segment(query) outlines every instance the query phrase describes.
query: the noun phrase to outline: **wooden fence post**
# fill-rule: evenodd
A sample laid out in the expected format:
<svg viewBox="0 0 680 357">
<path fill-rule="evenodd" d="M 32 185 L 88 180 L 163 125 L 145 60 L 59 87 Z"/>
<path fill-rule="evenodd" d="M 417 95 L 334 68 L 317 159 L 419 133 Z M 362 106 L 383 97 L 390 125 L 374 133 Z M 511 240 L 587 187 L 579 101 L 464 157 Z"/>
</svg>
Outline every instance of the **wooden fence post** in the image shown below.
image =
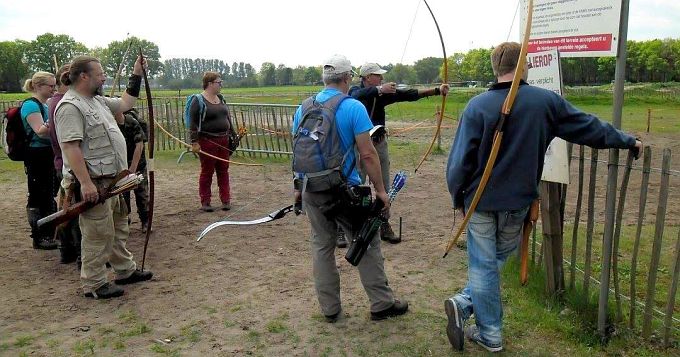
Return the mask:
<svg viewBox="0 0 680 357">
<path fill-rule="evenodd" d="M 612 270 L 614 289 L 616 304 L 616 321 L 619 322 L 623 320 L 621 297 L 619 285 L 618 255 L 622 221 L 626 197 L 633 159 L 633 152 L 629 150 L 620 189 L 618 208 L 616 212 L 615 227 L 613 238 L 612 261 Z"/>
<path fill-rule="evenodd" d="M 643 164 L 641 184 L 639 200 L 639 206 L 637 224 L 634 246 L 631 261 L 631 270 L 630 274 L 631 278 L 630 285 L 630 317 L 629 326 L 633 329 L 635 325 L 636 305 L 636 275 L 638 256 L 641 237 L 641 232 L 643 227 L 649 181 L 651 162 L 651 149 L 649 146 L 645 146 L 643 152 Z"/>
<path fill-rule="evenodd" d="M 588 206 L 587 224 L 585 261 L 584 278 L 584 293 L 587 299 L 589 299 L 589 289 L 592 270 L 592 245 L 594 226 L 594 207 L 597 173 L 598 150 L 591 148 L 591 163 L 589 179 Z"/>
<path fill-rule="evenodd" d="M 644 339 L 649 339 L 651 335 L 651 322 L 653 311 L 658 264 L 659 265 L 664 228 L 664 223 L 666 212 L 669 187 L 671 155 L 671 150 L 667 148 L 663 150 L 663 155 L 661 179 L 659 195 L 659 201 L 656 216 L 655 232 L 648 278 L 648 284 L 647 288 L 642 333 Z"/>
<path fill-rule="evenodd" d="M 678 231 L 678 237 L 676 242 L 676 246 L 675 250 L 676 254 L 673 273 L 672 278 L 672 283 L 669 291 L 667 307 L 666 308 L 666 315 L 664 321 L 664 346 L 669 347 L 670 330 L 672 322 L 672 318 L 674 310 L 675 297 L 677 290 L 678 281 L 680 274 L 680 228 Z"/>
<path fill-rule="evenodd" d="M 543 229 L 543 246 L 546 276 L 546 287 L 547 291 L 550 295 L 559 294 L 564 290 L 564 280 L 562 258 L 562 223 L 560 218 L 561 196 L 561 183 L 541 181 L 540 185 L 541 209 L 541 218 Z"/>
<path fill-rule="evenodd" d="M 577 199 L 574 222 L 572 238 L 570 274 L 570 279 L 569 288 L 574 290 L 575 284 L 576 261 L 578 237 L 579 233 L 578 231 L 580 220 L 583 197 L 584 173 L 584 158 L 585 160 L 584 145 L 579 145 L 579 157 L 578 180 L 578 188 Z"/>
</svg>

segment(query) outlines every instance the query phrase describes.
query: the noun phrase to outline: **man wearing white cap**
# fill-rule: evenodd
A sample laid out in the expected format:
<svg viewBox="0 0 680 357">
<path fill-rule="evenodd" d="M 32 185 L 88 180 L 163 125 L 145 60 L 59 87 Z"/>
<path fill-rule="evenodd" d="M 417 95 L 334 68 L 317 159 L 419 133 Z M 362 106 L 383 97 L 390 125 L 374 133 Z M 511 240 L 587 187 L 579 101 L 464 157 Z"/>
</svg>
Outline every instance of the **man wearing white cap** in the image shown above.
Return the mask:
<svg viewBox="0 0 680 357">
<path fill-rule="evenodd" d="M 385 128 L 385 107 L 396 102 L 411 101 L 416 101 L 421 98 L 436 95 L 447 95 L 449 88 L 448 84 L 443 84 L 438 87 L 427 89 L 398 89 L 395 82 L 383 83 L 383 74 L 388 72 L 375 63 L 365 63 L 360 69 L 361 84 L 350 89 L 349 94 L 363 104 L 367 110 L 374 126 L 381 125 Z M 371 138 L 379 156 L 382 173 L 382 178 L 387 190 L 389 190 L 390 178 L 390 164 L 387 141 L 387 131 L 377 129 Z M 389 223 L 385 222 L 381 228 L 381 239 L 397 245 L 402 239 L 395 235 Z M 363 162 L 361 163 L 362 178 L 365 178 Z"/>
<path fill-rule="evenodd" d="M 380 161 L 368 133 L 373 126 L 363 105 L 347 95 L 354 72 L 350 63 L 344 56 L 336 55 L 324 62 L 322 78 L 326 88 L 304 101 L 294 114 L 293 131 L 293 163 L 295 195 L 296 204 L 301 204 L 310 221 L 312 232 L 311 242 L 313 261 L 313 275 L 318 299 L 322 312 L 328 322 L 334 322 L 341 317 L 340 282 L 335 253 L 337 224 L 353 238 L 358 233 L 365 218 L 352 211 L 351 200 L 346 193 L 348 187 L 360 185 L 361 181 L 356 167 L 355 144 L 365 171 L 369 177 L 376 192 L 376 198 L 384 202 L 385 210 L 389 210 L 389 201 L 381 175 Z M 408 309 L 408 302 L 395 299 L 385 274 L 379 238 L 376 233 L 358 266 L 361 281 L 370 301 L 371 320 L 379 320 L 404 314 Z"/>
</svg>

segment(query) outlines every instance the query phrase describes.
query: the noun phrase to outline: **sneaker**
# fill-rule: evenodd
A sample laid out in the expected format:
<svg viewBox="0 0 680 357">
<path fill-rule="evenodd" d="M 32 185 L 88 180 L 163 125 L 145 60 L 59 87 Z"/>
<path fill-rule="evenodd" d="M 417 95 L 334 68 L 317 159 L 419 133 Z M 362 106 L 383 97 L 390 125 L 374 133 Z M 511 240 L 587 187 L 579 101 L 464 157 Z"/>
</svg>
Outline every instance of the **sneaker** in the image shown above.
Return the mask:
<svg viewBox="0 0 680 357">
<path fill-rule="evenodd" d="M 106 284 L 95 290 L 84 294 L 86 298 L 87 297 L 97 299 L 107 299 L 121 296 L 125 293 L 123 289 L 113 284 L 107 282 Z"/>
<path fill-rule="evenodd" d="M 334 323 L 338 321 L 341 315 L 342 310 L 340 310 L 336 313 L 331 315 L 324 315 L 326 323 Z"/>
<path fill-rule="evenodd" d="M 227 203 L 223 203 L 221 207 L 221 210 L 226 211 L 230 210 L 231 208 L 230 202 L 225 202 Z"/>
<path fill-rule="evenodd" d="M 33 247 L 34 249 L 47 250 L 53 250 L 58 248 L 58 243 L 54 240 L 49 238 L 43 237 L 36 239 L 33 240 Z"/>
<path fill-rule="evenodd" d="M 348 243 L 347 242 L 346 238 L 345 233 L 342 229 L 338 229 L 337 234 L 336 246 L 339 248 L 346 248 Z"/>
<path fill-rule="evenodd" d="M 119 279 L 115 280 L 115 283 L 119 285 L 125 285 L 150 280 L 154 274 L 150 271 L 142 271 L 137 269 L 128 277 L 123 279 Z"/>
<path fill-rule="evenodd" d="M 485 341 L 481 335 L 479 329 L 476 325 L 472 325 L 465 328 L 464 333 L 467 338 L 472 341 L 476 343 L 490 352 L 499 352 L 503 350 L 502 343 L 493 344 Z"/>
<path fill-rule="evenodd" d="M 377 312 L 371 312 L 371 320 L 376 321 L 387 319 L 387 318 L 399 316 L 405 314 L 408 310 L 408 301 L 402 301 L 395 299 L 394 304 L 390 308 Z"/>
<path fill-rule="evenodd" d="M 455 350 L 460 351 L 464 351 L 464 335 L 463 326 L 464 328 L 463 312 L 457 303 L 453 298 L 445 299 L 445 310 L 448 318 L 448 322 L 446 330 L 449 341 Z"/>
<path fill-rule="evenodd" d="M 208 204 L 203 204 L 200 209 L 201 211 L 208 212 L 214 212 L 214 208 Z"/>
<path fill-rule="evenodd" d="M 392 244 L 397 244 L 401 242 L 401 238 L 398 236 L 396 236 L 391 227 L 389 223 L 390 222 L 385 222 L 381 225 L 380 232 L 381 240 L 386 241 L 387 241 Z"/>
</svg>

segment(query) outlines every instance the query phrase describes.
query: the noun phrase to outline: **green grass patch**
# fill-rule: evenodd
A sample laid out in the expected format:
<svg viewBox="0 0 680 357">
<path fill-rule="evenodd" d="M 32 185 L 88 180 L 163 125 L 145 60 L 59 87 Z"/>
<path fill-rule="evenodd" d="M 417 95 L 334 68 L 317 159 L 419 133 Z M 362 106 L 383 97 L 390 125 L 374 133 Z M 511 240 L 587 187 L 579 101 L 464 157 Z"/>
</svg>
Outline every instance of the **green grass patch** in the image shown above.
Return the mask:
<svg viewBox="0 0 680 357">
<path fill-rule="evenodd" d="M 133 326 L 127 329 L 119 334 L 120 337 L 132 337 L 141 335 L 146 333 L 151 332 L 151 328 L 147 325 L 144 323 L 135 323 Z"/>
<path fill-rule="evenodd" d="M 201 332 L 198 327 L 192 324 L 193 325 L 186 326 L 181 328 L 181 336 L 183 336 L 188 342 L 195 343 L 200 341 L 201 339 Z"/>
<path fill-rule="evenodd" d="M 179 348 L 173 348 L 159 344 L 155 344 L 150 347 L 151 351 L 158 354 L 167 355 L 165 356 L 179 357 L 180 355 Z"/>
<path fill-rule="evenodd" d="M 91 338 L 88 339 L 76 341 L 73 347 L 73 351 L 76 355 L 81 356 L 94 356 L 95 354 L 96 341 Z"/>
<path fill-rule="evenodd" d="M 135 312 L 131 310 L 127 310 L 119 314 L 118 318 L 123 322 L 130 323 L 132 323 L 136 322 L 139 318 L 136 312 Z"/>
<path fill-rule="evenodd" d="M 14 343 L 14 347 L 20 348 L 25 347 L 30 345 L 34 342 L 35 338 L 34 336 L 26 335 L 24 336 L 19 336 Z"/>
</svg>

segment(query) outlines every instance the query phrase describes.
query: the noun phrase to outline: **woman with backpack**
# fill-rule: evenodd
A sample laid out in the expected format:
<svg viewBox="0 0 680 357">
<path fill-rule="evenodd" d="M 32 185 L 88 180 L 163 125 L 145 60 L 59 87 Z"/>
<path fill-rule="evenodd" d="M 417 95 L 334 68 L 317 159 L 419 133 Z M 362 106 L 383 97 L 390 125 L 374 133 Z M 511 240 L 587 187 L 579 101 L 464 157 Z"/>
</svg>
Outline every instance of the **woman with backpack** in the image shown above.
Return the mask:
<svg viewBox="0 0 680 357">
<path fill-rule="evenodd" d="M 31 79 L 26 80 L 23 89 L 33 95 L 23 102 L 20 113 L 27 139 L 27 149 L 24 164 L 28 185 L 27 217 L 30 226 L 34 249 L 57 249 L 57 244 L 53 238 L 52 232 L 41 232 L 37 226 L 37 220 L 56 212 L 56 203 L 53 198 L 55 177 L 54 158 L 49 135 L 48 120 L 48 109 L 46 102 L 55 93 L 56 81 L 54 75 L 47 72 L 36 72 Z"/>
<path fill-rule="evenodd" d="M 189 104 L 190 132 L 193 152 L 202 151 L 217 157 L 228 160 L 230 156 L 230 138 L 234 132 L 230 117 L 229 110 L 220 92 L 222 85 L 222 80 L 219 73 L 213 72 L 205 72 L 203 76 L 203 92 L 192 96 Z M 215 211 L 211 204 L 211 188 L 213 173 L 216 173 L 220 199 L 222 204 L 221 209 L 226 211 L 231 208 L 230 201 L 229 166 L 228 162 L 212 158 L 205 155 L 200 155 L 201 170 L 199 177 L 199 195 L 201 203 L 201 211 L 210 212 Z"/>
</svg>

